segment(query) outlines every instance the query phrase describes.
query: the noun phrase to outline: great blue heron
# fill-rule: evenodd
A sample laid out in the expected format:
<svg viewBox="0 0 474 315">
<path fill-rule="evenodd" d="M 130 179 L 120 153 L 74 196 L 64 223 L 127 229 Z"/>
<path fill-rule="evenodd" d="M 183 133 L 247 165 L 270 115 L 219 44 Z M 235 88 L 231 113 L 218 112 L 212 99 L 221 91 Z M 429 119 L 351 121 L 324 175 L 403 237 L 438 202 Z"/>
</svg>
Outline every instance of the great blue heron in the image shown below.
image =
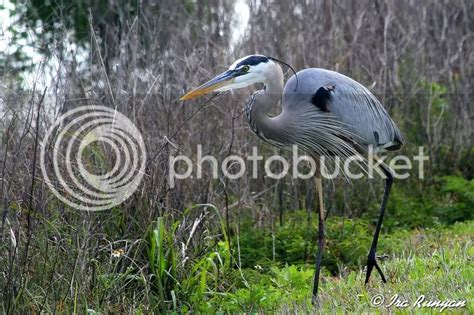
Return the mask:
<svg viewBox="0 0 474 315">
<path fill-rule="evenodd" d="M 251 129 L 262 139 L 274 145 L 281 146 L 297 145 L 314 157 L 327 156 L 347 158 L 358 153 L 365 153 L 371 145 L 375 153 L 390 150 L 397 150 L 401 147 L 403 140 L 401 132 L 382 105 L 372 93 L 360 83 L 337 72 L 316 68 L 305 69 L 292 76 L 284 87 L 284 79 L 282 70 L 277 59 L 261 55 L 250 55 L 235 61 L 228 70 L 184 95 L 180 100 L 187 100 L 214 91 L 225 91 L 242 88 L 255 83 L 264 83 L 264 88 L 253 94 L 246 107 L 246 115 Z M 386 164 L 380 163 L 381 168 L 386 177 L 385 188 L 374 236 L 368 255 L 365 284 L 369 281 L 374 266 L 385 283 L 386 279 L 376 260 L 376 248 L 385 210 L 393 179 L 392 171 Z M 313 302 L 317 295 L 322 256 L 324 245 L 324 212 L 321 176 L 315 176 L 316 186 L 319 200 L 318 249 L 313 289 Z M 274 117 L 269 117 L 269 111 L 279 103 L 282 98 L 282 109 L 280 114 Z"/>
</svg>

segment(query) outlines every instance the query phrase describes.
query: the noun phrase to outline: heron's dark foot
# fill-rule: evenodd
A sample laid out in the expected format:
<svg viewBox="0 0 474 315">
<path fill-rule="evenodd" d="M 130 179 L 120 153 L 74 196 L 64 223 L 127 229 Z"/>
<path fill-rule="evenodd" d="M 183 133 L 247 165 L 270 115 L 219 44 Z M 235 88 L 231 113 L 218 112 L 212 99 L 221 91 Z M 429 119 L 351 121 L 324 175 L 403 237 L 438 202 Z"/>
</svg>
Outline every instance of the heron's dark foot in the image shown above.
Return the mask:
<svg viewBox="0 0 474 315">
<path fill-rule="evenodd" d="M 387 282 L 385 277 L 381 269 L 377 263 L 376 258 L 375 251 L 370 251 L 368 256 L 367 265 L 367 270 L 365 284 L 367 284 L 370 278 L 370 276 L 374 267 L 375 267 L 378 272 L 380 275 L 383 282 L 385 283 Z"/>
</svg>

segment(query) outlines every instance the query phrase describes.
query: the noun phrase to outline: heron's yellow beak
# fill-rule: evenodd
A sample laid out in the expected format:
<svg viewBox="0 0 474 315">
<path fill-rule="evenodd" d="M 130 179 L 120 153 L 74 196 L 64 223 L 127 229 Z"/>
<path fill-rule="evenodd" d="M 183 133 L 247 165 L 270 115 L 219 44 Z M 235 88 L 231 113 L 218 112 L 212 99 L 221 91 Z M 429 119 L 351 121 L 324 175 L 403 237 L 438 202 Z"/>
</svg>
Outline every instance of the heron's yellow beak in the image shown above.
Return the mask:
<svg viewBox="0 0 474 315">
<path fill-rule="evenodd" d="M 207 82 L 183 95 L 180 99 L 182 101 L 191 99 L 220 89 L 234 82 L 235 78 L 234 71 L 229 70 L 219 75 Z"/>
</svg>

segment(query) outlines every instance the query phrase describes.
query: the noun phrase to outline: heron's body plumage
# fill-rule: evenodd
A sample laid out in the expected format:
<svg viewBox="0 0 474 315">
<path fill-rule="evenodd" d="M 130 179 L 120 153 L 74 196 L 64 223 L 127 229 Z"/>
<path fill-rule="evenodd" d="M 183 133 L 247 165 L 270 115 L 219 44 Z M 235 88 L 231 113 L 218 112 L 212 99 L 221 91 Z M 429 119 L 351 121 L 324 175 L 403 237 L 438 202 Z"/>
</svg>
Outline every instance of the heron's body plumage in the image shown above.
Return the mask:
<svg viewBox="0 0 474 315">
<path fill-rule="evenodd" d="M 399 147 L 403 142 L 403 138 L 399 129 L 380 102 L 366 87 L 354 80 L 338 72 L 316 68 L 308 68 L 297 73 L 299 81 L 297 85 L 295 75 L 289 79 L 284 89 L 282 103 L 283 111 L 293 111 L 295 106 L 300 106 L 309 111 L 316 111 L 320 114 L 330 116 L 352 135 L 354 141 L 364 148 L 371 144 L 375 150 L 381 150 Z M 311 104 L 311 98 L 318 89 L 325 86 L 333 87 L 329 103 L 328 114 Z"/>
<path fill-rule="evenodd" d="M 274 65 L 278 68 L 265 84 L 265 89 L 258 91 L 251 96 L 246 108 L 247 118 L 252 130 L 262 139 L 274 145 L 281 146 L 299 145 L 306 151 L 315 155 L 323 155 L 338 156 L 345 158 L 367 150 L 371 145 L 374 153 L 386 150 L 398 149 L 402 145 L 403 139 L 400 131 L 383 106 L 371 92 L 361 84 L 354 80 L 337 72 L 323 69 L 311 68 L 303 70 L 291 77 L 283 89 L 282 77 L 278 75 L 279 66 Z M 328 100 L 324 107 L 314 105 L 314 94 L 323 87 L 331 87 L 327 92 Z M 276 105 L 281 98 L 281 113 L 273 118 L 267 114 Z"/>
</svg>

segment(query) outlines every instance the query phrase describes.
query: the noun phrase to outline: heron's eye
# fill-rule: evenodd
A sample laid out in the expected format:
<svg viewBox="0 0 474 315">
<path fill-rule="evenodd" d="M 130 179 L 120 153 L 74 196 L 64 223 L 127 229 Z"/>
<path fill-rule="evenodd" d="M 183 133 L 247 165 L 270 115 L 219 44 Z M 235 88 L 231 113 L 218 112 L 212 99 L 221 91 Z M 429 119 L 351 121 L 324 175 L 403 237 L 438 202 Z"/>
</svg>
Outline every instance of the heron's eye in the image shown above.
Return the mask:
<svg viewBox="0 0 474 315">
<path fill-rule="evenodd" d="M 250 68 L 247 64 L 246 67 L 245 65 L 242 69 L 243 72 L 248 72 Z"/>
</svg>

